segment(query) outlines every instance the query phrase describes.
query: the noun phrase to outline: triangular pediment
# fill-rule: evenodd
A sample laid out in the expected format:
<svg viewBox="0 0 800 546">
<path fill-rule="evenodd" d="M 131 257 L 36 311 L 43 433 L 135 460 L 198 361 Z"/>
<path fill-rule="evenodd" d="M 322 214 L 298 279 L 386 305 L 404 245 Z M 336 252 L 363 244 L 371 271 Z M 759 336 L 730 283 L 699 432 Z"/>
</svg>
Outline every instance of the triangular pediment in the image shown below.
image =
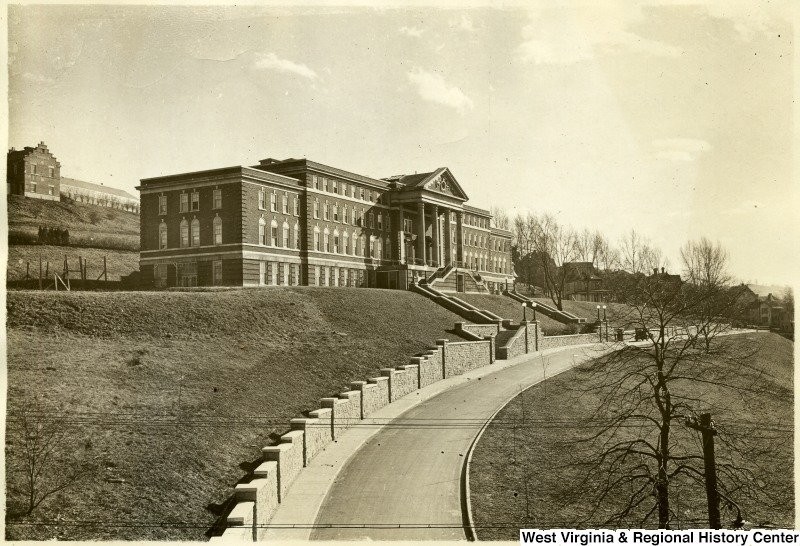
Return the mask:
<svg viewBox="0 0 800 546">
<path fill-rule="evenodd" d="M 432 173 L 430 177 L 425 181 L 424 188 L 429 191 L 457 198 L 464 201 L 469 199 L 448 168 L 441 168 Z"/>
</svg>

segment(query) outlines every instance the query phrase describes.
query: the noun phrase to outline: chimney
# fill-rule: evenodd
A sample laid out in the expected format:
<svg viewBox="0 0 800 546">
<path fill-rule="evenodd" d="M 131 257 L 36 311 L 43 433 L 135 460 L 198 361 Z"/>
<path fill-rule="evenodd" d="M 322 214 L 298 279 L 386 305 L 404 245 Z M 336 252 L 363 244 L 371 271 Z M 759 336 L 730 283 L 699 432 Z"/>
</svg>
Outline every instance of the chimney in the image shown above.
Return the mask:
<svg viewBox="0 0 800 546">
<path fill-rule="evenodd" d="M 665 268 L 663 267 L 661 267 L 661 273 L 664 274 L 665 274 Z"/>
<path fill-rule="evenodd" d="M 657 275 L 658 273 L 658 269 L 659 268 L 655 267 L 653 269 L 653 275 Z"/>
</svg>

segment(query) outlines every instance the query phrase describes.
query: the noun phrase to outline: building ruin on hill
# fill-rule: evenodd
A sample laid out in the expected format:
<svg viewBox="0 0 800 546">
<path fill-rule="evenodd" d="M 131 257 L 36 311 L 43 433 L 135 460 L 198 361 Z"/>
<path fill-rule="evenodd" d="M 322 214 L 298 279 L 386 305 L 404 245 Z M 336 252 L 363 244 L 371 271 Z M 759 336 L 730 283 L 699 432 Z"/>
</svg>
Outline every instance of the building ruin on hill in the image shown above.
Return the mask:
<svg viewBox="0 0 800 546">
<path fill-rule="evenodd" d="M 465 204 L 468 197 L 447 167 L 430 172 L 376 179 L 303 159 L 265 159 L 253 167 L 240 166 L 151 178 L 141 180 L 141 247 L 140 268 L 144 286 L 245 286 L 274 285 L 361 286 L 405 289 L 414 281 L 454 270 L 454 291 L 498 291 L 514 280 L 510 231 L 493 227 L 491 212 Z"/>
</svg>

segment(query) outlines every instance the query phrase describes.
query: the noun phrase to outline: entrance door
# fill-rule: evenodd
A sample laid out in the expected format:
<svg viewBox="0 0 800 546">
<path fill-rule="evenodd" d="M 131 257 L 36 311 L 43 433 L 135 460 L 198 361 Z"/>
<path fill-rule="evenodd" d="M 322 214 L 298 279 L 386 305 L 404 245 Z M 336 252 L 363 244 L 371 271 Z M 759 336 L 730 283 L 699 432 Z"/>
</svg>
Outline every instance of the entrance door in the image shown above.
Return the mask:
<svg viewBox="0 0 800 546">
<path fill-rule="evenodd" d="M 464 275 L 460 273 L 456 273 L 456 288 L 457 292 L 464 292 Z"/>
</svg>

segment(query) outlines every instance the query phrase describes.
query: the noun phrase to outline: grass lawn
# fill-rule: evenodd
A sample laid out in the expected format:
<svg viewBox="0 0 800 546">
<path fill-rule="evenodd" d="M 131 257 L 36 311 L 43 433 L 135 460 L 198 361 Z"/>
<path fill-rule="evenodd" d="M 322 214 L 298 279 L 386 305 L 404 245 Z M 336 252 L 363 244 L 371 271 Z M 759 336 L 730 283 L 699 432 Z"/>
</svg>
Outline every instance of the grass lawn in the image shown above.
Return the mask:
<svg viewBox="0 0 800 546">
<path fill-rule="evenodd" d="M 87 278 L 95 279 L 102 273 L 103 257 L 106 257 L 109 280 L 117 280 L 121 277 L 139 269 L 139 252 L 91 248 L 81 248 L 45 245 L 10 245 L 8 251 L 7 280 L 16 280 L 25 279 L 27 265 L 30 261 L 30 272 L 31 278 L 38 279 L 39 260 L 41 256 L 43 275 L 45 274 L 45 262 L 49 261 L 52 282 L 52 271 L 59 272 L 63 271 L 64 256 L 67 255 L 70 270 L 79 270 L 79 257 L 83 257 L 87 262 Z M 71 277 L 77 277 L 79 273 L 70 273 Z"/>
<path fill-rule="evenodd" d="M 486 430 L 474 452 L 470 476 L 473 512 L 480 540 L 518 540 L 519 528 L 598 527 L 625 502 L 622 496 L 612 495 L 599 503 L 589 491 L 604 480 L 605 474 L 590 474 L 588 482 L 580 483 L 585 474 L 579 464 L 597 460 L 598 442 L 588 438 L 598 429 L 588 423 L 595 408 L 601 405 L 601 394 L 591 388 L 595 380 L 572 369 L 527 390 L 503 408 Z M 761 374 L 757 381 L 744 381 L 739 369 L 717 359 L 712 365 L 721 366 L 731 383 L 743 388 L 757 387 L 759 391 L 730 396 L 731 391 L 717 386 L 681 383 L 672 387 L 703 401 L 705 411 L 711 412 L 720 434 L 716 438 L 717 467 L 733 460 L 748 467 L 752 473 L 746 485 L 754 491 L 750 497 L 737 492 L 733 495 L 743 510 L 745 519 L 757 526 L 775 526 L 789 528 L 794 527 L 793 444 L 793 343 L 775 334 L 743 334 L 725 338 L 740 353 L 756 347 L 760 349 L 747 363 Z M 674 481 L 670 494 L 671 507 L 677 515 L 676 527 L 707 527 L 707 509 L 704 487 L 699 484 Z M 679 422 L 673 422 L 672 438 L 689 453 L 702 454 L 699 435 Z M 729 442 L 737 434 L 748 442 L 749 449 L 736 453 Z M 722 524 L 728 528 L 736 513 L 723 509 Z M 639 438 L 637 428 L 624 431 L 632 438 Z M 500 524 L 506 527 L 489 529 L 479 526 Z M 621 464 L 633 465 L 639 461 L 634 458 Z M 599 508 L 593 517 L 587 516 L 593 508 Z M 643 515 L 635 510 L 631 517 Z"/>
<path fill-rule="evenodd" d="M 7 509 L 13 515 L 23 504 L 21 409 L 41 412 L 27 417 L 29 425 L 58 430 L 54 457 L 44 471 L 46 485 L 79 469 L 87 471 L 75 484 L 50 496 L 28 516 L 14 519 L 6 528 L 6 539 L 150 539 L 201 540 L 220 515 L 235 483 L 246 475 L 263 446 L 288 429 L 288 419 L 319 407 L 319 398 L 339 393 L 349 382 L 375 376 L 380 368 L 405 363 L 409 357 L 443 338 L 459 317 L 413 292 L 343 288 L 274 288 L 193 292 L 12 292 L 8 294 L 8 417 L 6 433 Z"/>
</svg>

